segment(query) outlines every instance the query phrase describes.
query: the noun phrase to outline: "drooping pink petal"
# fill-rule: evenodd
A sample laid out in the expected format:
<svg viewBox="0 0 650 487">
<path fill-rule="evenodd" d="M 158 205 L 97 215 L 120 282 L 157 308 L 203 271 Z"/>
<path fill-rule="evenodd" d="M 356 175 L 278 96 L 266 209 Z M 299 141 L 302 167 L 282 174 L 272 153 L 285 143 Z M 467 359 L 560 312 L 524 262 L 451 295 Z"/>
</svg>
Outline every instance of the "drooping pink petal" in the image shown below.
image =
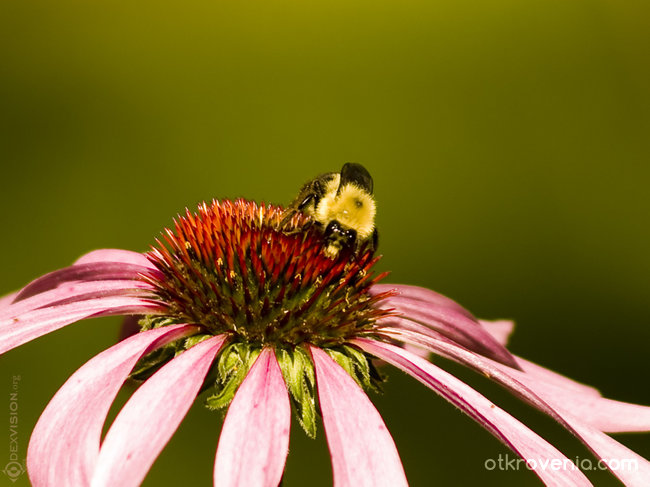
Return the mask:
<svg viewBox="0 0 650 487">
<path fill-rule="evenodd" d="M 16 301 L 28 298 L 32 296 L 55 288 L 66 282 L 75 281 L 123 280 L 133 280 L 138 279 L 143 275 L 151 275 L 158 271 L 154 271 L 149 267 L 126 263 L 104 262 L 93 262 L 82 264 L 74 265 L 54 271 L 34 280 L 22 289 L 16 298 Z"/>
<path fill-rule="evenodd" d="M 214 485 L 220 487 L 277 487 L 282 477 L 288 452 L 291 412 L 289 398 L 279 365 L 272 349 L 264 348 L 239 388 L 229 408 L 220 436 L 214 469 Z"/>
<path fill-rule="evenodd" d="M 144 254 L 127 250 L 117 249 L 99 249 L 85 254 L 75 261 L 75 265 L 99 262 L 114 262 L 132 264 L 155 269 L 155 267 Z"/>
<path fill-rule="evenodd" d="M 115 281 L 77 281 L 63 284 L 53 289 L 16 302 L 7 306 L 0 306 L 0 320 L 17 316 L 36 309 L 90 299 L 123 295 L 139 297 L 147 295 L 146 291 L 151 291 L 155 288 L 150 284 L 142 281 L 126 280 L 119 280 Z"/>
<path fill-rule="evenodd" d="M 226 336 L 220 335 L 201 342 L 165 365 L 142 385 L 133 395 L 122 409 L 109 430 L 101 447 L 92 482 L 92 487 L 111 486 L 127 487 L 140 485 L 157 457 L 176 430 L 192 404 L 201 387 L 215 356 L 223 344 Z"/>
<path fill-rule="evenodd" d="M 429 359 L 431 355 L 431 352 L 421 347 L 416 346 L 406 343 L 408 344 L 403 344 L 404 348 L 412 353 L 417 355 L 425 359 Z"/>
<path fill-rule="evenodd" d="M 527 375 L 536 379 L 542 382 L 547 382 L 566 389 L 576 390 L 586 394 L 601 396 L 600 392 L 594 387 L 581 383 L 555 372 L 545 368 L 527 360 L 517 356 L 516 359 L 522 370 L 526 372 Z"/>
<path fill-rule="evenodd" d="M 400 458 L 393 440 L 380 415 L 364 392 L 348 374 L 322 350 L 314 346 L 310 347 L 315 367 L 318 394 L 333 467 L 334 485 L 338 487 L 396 487 L 408 485 Z"/>
<path fill-rule="evenodd" d="M 41 416 L 32 434 L 28 448 L 27 461 L 29 477 L 34 487 L 89 487 L 99 452 L 100 439 L 102 428 L 112 402 L 137 361 L 151 350 L 182 337 L 197 332 L 197 327 L 186 325 L 174 325 L 143 332 L 119 343 L 90 360 L 70 377 L 52 399 Z"/>
<path fill-rule="evenodd" d="M 471 319 L 475 319 L 473 315 L 469 311 L 453 300 L 448 297 L 426 288 L 416 286 L 399 284 L 376 284 L 371 287 L 370 294 L 375 295 L 392 291 L 397 291 L 400 297 L 411 299 L 442 307 L 445 307 L 456 311 Z"/>
<path fill-rule="evenodd" d="M 597 395 L 601 394 L 596 388 L 580 383 L 562 375 L 528 361 L 520 357 L 514 356 L 521 369 L 540 380 L 553 383 L 564 388 L 572 389 L 576 389 L 586 393 L 588 392 Z M 496 339 L 505 346 L 514 328 L 514 322 L 510 320 L 497 320 L 493 321 L 479 320 L 479 323 Z"/>
<path fill-rule="evenodd" d="M 513 370 L 500 364 L 490 362 L 486 364 L 478 363 L 478 369 L 483 373 L 492 373 L 485 368 L 490 365 L 527 387 L 548 404 L 556 409 L 560 408 L 565 411 L 569 411 L 583 423 L 587 424 L 603 432 L 613 433 L 632 432 L 645 432 L 650 431 L 650 407 L 636 404 L 612 400 L 602 397 L 596 389 L 579 383 L 537 365 L 518 359 L 522 365 L 524 372 Z"/>
<path fill-rule="evenodd" d="M 0 310 L 9 305 L 13 302 L 18 293 L 19 292 L 14 292 L 7 295 L 0 297 Z"/>
<path fill-rule="evenodd" d="M 508 371 L 507 372 L 534 392 L 548 404 L 556 409 L 560 408 L 574 413 L 582 422 L 604 432 L 611 433 L 634 432 L 650 432 L 650 407 L 636 404 L 617 401 L 579 391 L 568 389 L 539 381 L 524 374 Z"/>
<path fill-rule="evenodd" d="M 383 329 L 385 335 L 413 344 L 421 345 L 434 352 L 461 363 L 487 376 L 530 404 L 550 416 L 566 428 L 585 444 L 595 455 L 604 460 L 615 458 L 621 460 L 623 458 L 614 456 L 628 450 L 617 442 L 603 434 L 599 428 L 604 426 L 609 431 L 650 431 L 647 407 L 604 399 L 589 390 L 584 391 L 574 387 L 559 391 L 558 385 L 544 381 L 476 354 L 445 340 L 437 340 L 429 336 L 398 329 L 393 330 Z M 612 473 L 628 485 L 646 485 L 637 483 L 638 475 L 646 476 L 646 482 L 650 480 L 650 462 L 637 455 L 635 459 L 638 474 L 628 471 L 612 469 Z M 597 443 L 591 443 L 591 438 L 597 438 Z"/>
<path fill-rule="evenodd" d="M 614 475 L 620 479 L 626 487 L 647 487 L 650 483 L 650 462 L 615 440 L 598 430 L 582 423 L 580 418 L 573 417 L 570 413 L 562 411 L 562 415 L 573 428 L 578 436 L 582 438 L 585 444 L 595 453 Z"/>
<path fill-rule="evenodd" d="M 0 320 L 0 354 L 5 352 L 43 335 L 80 320 L 88 318 L 122 314 L 152 314 L 161 311 L 161 305 L 151 301 L 139 298 L 119 296 L 94 299 L 34 310 L 16 317 Z"/>
<path fill-rule="evenodd" d="M 514 329 L 514 322 L 511 320 L 478 320 L 480 325 L 498 341 L 502 345 L 507 345 L 509 337 Z"/>
<path fill-rule="evenodd" d="M 455 377 L 427 361 L 396 346 L 369 339 L 355 339 L 354 343 L 365 351 L 401 369 L 438 393 L 484 427 L 521 457 L 529 462 L 530 466 L 545 484 L 551 486 L 587 486 L 591 484 L 581 471 L 566 457 L 551 445 L 524 425 L 467 385 Z M 555 471 L 549 467 L 553 461 L 562 463 L 563 468 Z"/>
<path fill-rule="evenodd" d="M 378 321 L 379 325 L 398 323 L 397 327 L 409 325 L 404 321 L 411 321 L 428 327 L 450 338 L 459 344 L 476 352 L 513 367 L 518 367 L 514 358 L 506 348 L 496 340 L 475 320 L 466 316 L 458 311 L 451 308 L 444 307 L 428 302 L 397 296 L 382 300 L 381 304 L 382 308 L 393 308 L 401 316 L 389 316 Z"/>
<path fill-rule="evenodd" d="M 570 411 L 584 423 L 605 432 L 631 432 L 650 431 L 650 407 L 603 398 L 595 389 L 575 382 L 534 364 L 524 363 L 524 371 L 515 370 L 494 361 L 481 357 L 446 340 L 401 330 L 384 329 L 384 333 L 398 337 L 410 343 L 422 346 L 429 350 L 466 365 L 483 375 L 487 375 L 495 380 L 543 411 L 549 413 L 549 410 L 560 408 L 566 411 Z M 532 364 L 535 374 L 529 373 Z M 554 416 L 558 420 L 562 419 Z"/>
<path fill-rule="evenodd" d="M 599 391 L 593 387 L 580 383 L 528 361 L 515 355 L 515 359 L 519 369 L 524 371 L 531 377 L 541 382 L 545 382 L 565 388 L 576 390 L 593 395 L 600 396 Z M 471 351 L 437 331 L 420 324 L 397 318 L 384 319 L 386 325 L 390 324 L 397 329 L 416 333 L 406 336 L 410 336 L 418 341 L 418 337 L 426 336 L 433 340 L 433 343 L 447 342 L 462 348 L 473 357 L 475 353 Z M 435 350 L 435 353 L 440 353 L 444 355 L 444 350 Z M 392 333 L 391 329 L 387 326 L 384 330 Z M 419 343 L 420 347 L 428 345 Z"/>
</svg>

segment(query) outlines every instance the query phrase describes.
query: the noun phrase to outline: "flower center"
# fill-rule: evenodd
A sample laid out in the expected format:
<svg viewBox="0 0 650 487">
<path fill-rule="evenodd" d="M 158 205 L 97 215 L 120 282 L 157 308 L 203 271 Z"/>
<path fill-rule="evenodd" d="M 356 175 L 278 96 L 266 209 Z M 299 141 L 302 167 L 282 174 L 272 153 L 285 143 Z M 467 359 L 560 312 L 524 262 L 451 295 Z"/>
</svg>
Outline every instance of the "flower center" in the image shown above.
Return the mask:
<svg viewBox="0 0 650 487">
<path fill-rule="evenodd" d="M 368 289 L 384 275 L 373 276 L 372 268 L 378 259 L 369 246 L 358 249 L 344 248 L 331 258 L 322 228 L 307 216 L 296 212 L 288 222 L 282 207 L 260 205 L 244 200 L 203 203 L 195 214 L 188 211 L 175 220 L 174 230 L 167 229 L 147 256 L 161 273 L 143 277 L 155 286 L 156 299 L 166 305 L 163 315 L 147 316 L 140 321 L 143 330 L 176 323 L 199 325 L 201 332 L 158 349 L 140 359 L 130 377 L 144 381 L 175 356 L 213 335 L 229 334 L 230 338 L 218 355 L 204 383 L 204 389 L 210 389 L 205 402 L 210 409 L 221 409 L 228 405 L 263 347 L 272 347 L 281 369 L 298 419 L 305 432 L 313 438 L 316 434 L 317 403 L 314 369 L 307 343 L 322 348 L 354 378 L 362 388 L 378 390 L 382 377 L 364 353 L 346 344 L 352 338 L 373 334 L 376 320 L 389 313 L 376 305 L 385 295 L 372 296 Z"/>
<path fill-rule="evenodd" d="M 150 279 L 160 300 L 168 305 L 168 312 L 164 319 L 172 322 L 197 324 L 209 335 L 228 333 L 239 342 L 260 346 L 293 347 L 305 342 L 321 347 L 341 345 L 353 337 L 371 333 L 376 319 L 387 313 L 374 305 L 382 298 L 369 295 L 369 287 L 384 275 L 373 276 L 371 269 L 378 259 L 370 249 L 344 249 L 334 258 L 327 257 L 323 231 L 306 216 L 298 213 L 288 222 L 282 223 L 283 208 L 271 205 L 263 206 L 244 200 L 203 203 L 196 214 L 189 212 L 175 220 L 174 231 L 167 229 L 157 246 L 149 253 L 149 258 L 161 272 L 163 277 Z"/>
</svg>

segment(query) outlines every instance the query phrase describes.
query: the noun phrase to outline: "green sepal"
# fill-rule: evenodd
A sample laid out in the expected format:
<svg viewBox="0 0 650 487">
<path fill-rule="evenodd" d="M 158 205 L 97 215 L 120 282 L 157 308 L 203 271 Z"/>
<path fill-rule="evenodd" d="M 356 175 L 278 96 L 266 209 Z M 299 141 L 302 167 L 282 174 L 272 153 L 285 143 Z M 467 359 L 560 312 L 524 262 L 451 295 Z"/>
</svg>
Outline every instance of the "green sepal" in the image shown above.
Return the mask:
<svg viewBox="0 0 650 487">
<path fill-rule="evenodd" d="M 354 362 L 358 372 L 360 372 L 362 376 L 362 387 L 363 387 L 376 393 L 383 393 L 383 389 L 381 385 L 385 380 L 385 379 L 374 365 L 370 356 L 355 347 L 344 345 L 343 348 L 348 356 L 353 357 Z"/>
<path fill-rule="evenodd" d="M 387 379 L 385 375 L 380 372 L 374 364 L 372 358 L 367 356 L 368 363 L 370 374 L 370 378 L 371 388 L 375 393 L 383 394 L 384 390 L 382 385 Z"/>
<path fill-rule="evenodd" d="M 315 376 L 314 367 L 308 352 L 301 347 L 286 349 L 280 349 L 276 351 L 276 355 L 293 404 L 296 411 L 296 415 L 301 426 L 307 435 L 312 438 L 316 438 L 317 428 L 317 414 L 315 394 Z"/>
<path fill-rule="evenodd" d="M 139 360 L 129 376 L 129 378 L 138 381 L 145 381 L 170 360 L 173 359 L 177 351 L 177 344 L 172 343 L 155 350 Z"/>
<path fill-rule="evenodd" d="M 160 316 L 154 315 L 146 315 L 139 320 L 138 323 L 141 328 L 141 331 L 145 331 L 170 325 L 173 325 L 177 323 L 174 319 L 167 317 Z"/>
<path fill-rule="evenodd" d="M 230 404 L 239 386 L 246 376 L 250 368 L 261 352 L 260 348 L 253 348 L 248 344 L 239 342 L 227 345 L 217 358 L 216 365 L 217 379 L 214 384 L 212 394 L 206 398 L 205 403 L 209 409 L 216 410 L 224 408 Z"/>
<path fill-rule="evenodd" d="M 189 337 L 185 339 L 184 344 L 184 350 L 178 350 L 177 355 L 181 353 L 185 350 L 188 350 L 198 344 L 208 339 L 213 338 L 213 335 L 209 334 L 198 334 Z"/>
<path fill-rule="evenodd" d="M 195 345 L 211 337 L 211 335 L 205 334 L 199 334 L 184 339 L 180 339 L 159 348 L 146 355 L 141 359 L 137 363 L 130 375 L 129 378 L 138 381 L 145 381 L 169 361 Z M 148 320 L 147 325 L 153 323 Z"/>
<path fill-rule="evenodd" d="M 347 345 L 343 345 L 335 348 L 326 348 L 325 350 L 335 362 L 341 366 L 357 383 L 361 388 L 377 392 L 382 392 L 380 384 L 384 380 L 372 363 L 370 358 L 363 352 L 353 347 Z"/>
</svg>

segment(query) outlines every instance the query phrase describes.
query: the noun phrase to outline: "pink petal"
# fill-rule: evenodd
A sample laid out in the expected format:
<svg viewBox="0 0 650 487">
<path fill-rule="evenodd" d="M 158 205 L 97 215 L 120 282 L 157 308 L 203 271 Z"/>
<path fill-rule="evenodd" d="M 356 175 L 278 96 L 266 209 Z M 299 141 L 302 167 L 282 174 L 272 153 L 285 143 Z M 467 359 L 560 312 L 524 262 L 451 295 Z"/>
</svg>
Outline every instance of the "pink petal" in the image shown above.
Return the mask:
<svg viewBox="0 0 650 487">
<path fill-rule="evenodd" d="M 370 487 L 385 486 L 395 487 L 408 485 L 400 458 L 393 440 L 380 415 L 364 392 L 348 374 L 322 350 L 312 346 L 310 350 L 314 361 L 319 399 L 328 443 L 331 456 L 335 485 L 341 487 Z"/>
<path fill-rule="evenodd" d="M 650 431 L 650 407 L 612 400 L 584 392 L 568 390 L 564 388 L 537 381 L 533 378 L 520 374 L 507 372 L 533 391 L 547 403 L 556 409 L 560 408 L 576 415 L 582 423 L 587 424 L 601 431 L 610 433 L 633 432 L 645 432 Z"/>
<path fill-rule="evenodd" d="M 475 319 L 470 312 L 453 300 L 443 295 L 426 288 L 408 285 L 386 284 L 374 284 L 371 289 L 371 294 L 376 295 L 382 293 L 393 291 L 397 291 L 400 297 L 411 299 L 442 307 L 445 307 L 458 312 L 471 319 Z"/>
<path fill-rule="evenodd" d="M 520 357 L 516 357 L 518 363 L 523 371 L 525 371 L 528 376 L 533 377 L 540 381 L 545 382 L 559 386 L 565 389 L 569 389 L 579 391 L 583 393 L 599 396 L 602 394 L 594 387 L 583 384 L 526 360 Z"/>
<path fill-rule="evenodd" d="M 291 410 L 288 394 L 281 371 L 272 349 L 266 347 L 261 353 L 238 390 L 229 408 L 220 436 L 214 469 L 214 486 L 251 487 L 277 487 L 282 477 L 288 452 Z"/>
<path fill-rule="evenodd" d="M 227 337 L 222 335 L 201 342 L 165 365 L 142 385 L 129 400 L 118 415 L 107 434 L 101 447 L 92 482 L 92 487 L 109 486 L 129 487 L 140 485 L 155 460 L 176 430 L 192 404 L 216 355 Z"/>
<path fill-rule="evenodd" d="M 365 351 L 401 369 L 438 393 L 484 427 L 521 457 L 528 460 L 535 460 L 535 464 L 531 463 L 531 467 L 536 466 L 534 471 L 547 486 L 568 486 L 591 485 L 588 480 L 569 459 L 547 442 L 524 425 L 457 378 L 423 359 L 396 346 L 368 339 L 355 339 L 354 343 Z M 549 468 L 553 459 L 568 467 L 557 470 Z"/>
<path fill-rule="evenodd" d="M 583 424 L 580 418 L 573 417 L 570 413 L 562 412 L 562 416 L 573 427 L 575 431 L 598 457 L 609 467 L 611 472 L 621 480 L 627 487 L 647 487 L 650 483 L 650 462 L 595 428 Z"/>
<path fill-rule="evenodd" d="M 150 275 L 155 272 L 148 267 L 125 263 L 103 262 L 93 262 L 89 263 L 75 265 L 54 271 L 43 276 L 33 281 L 22 289 L 15 300 L 21 300 L 55 288 L 66 282 L 75 281 L 122 280 L 135 280 L 140 279 L 142 275 Z"/>
<path fill-rule="evenodd" d="M 586 393 L 600 395 L 598 390 L 590 386 L 577 382 L 562 375 L 528 361 L 520 357 L 515 356 L 517 363 L 521 369 L 528 373 L 528 374 L 546 382 L 553 383 L 563 388 L 576 389 Z M 499 320 L 493 321 L 479 320 L 479 323 L 498 341 L 504 345 L 506 345 L 511 334 L 514 328 L 514 322 L 510 320 Z"/>
<path fill-rule="evenodd" d="M 99 262 L 114 262 L 132 264 L 150 268 L 155 270 L 155 267 L 144 254 L 127 250 L 117 249 L 101 249 L 92 251 L 82 256 L 74 263 L 75 265 Z"/>
<path fill-rule="evenodd" d="M 454 309 L 442 307 L 432 303 L 399 297 L 390 297 L 381 302 L 382 308 L 393 308 L 403 317 L 388 317 L 380 320 L 379 325 L 394 323 L 399 327 L 405 325 L 404 319 L 424 325 L 450 338 L 459 344 L 476 352 L 513 367 L 518 367 L 514 358 L 506 348 L 496 340 L 475 320 L 466 316 Z"/>
<path fill-rule="evenodd" d="M 28 312 L 18 317 L 0 320 L 0 354 L 19 346 L 29 341 L 67 325 L 86 318 L 124 314 L 149 314 L 157 312 L 161 309 L 159 304 L 139 298 L 129 297 L 106 297 L 39 309 Z"/>
<path fill-rule="evenodd" d="M 89 299 L 121 295 L 142 296 L 148 294 L 144 291 L 153 291 L 153 286 L 146 282 L 130 280 L 119 280 L 117 281 L 75 281 L 63 284 L 58 287 L 19 301 L 4 307 L 0 306 L 0 320 L 12 317 L 40 308 L 48 306 L 64 304 Z"/>
<path fill-rule="evenodd" d="M 186 325 L 173 325 L 141 333 L 121 342 L 91 359 L 71 376 L 52 399 L 41 416 L 32 434 L 28 448 L 27 461 L 29 477 L 34 487 L 53 487 L 64 486 L 85 487 L 89 485 L 98 455 L 102 427 L 112 402 L 137 361 L 151 350 L 182 337 L 197 332 L 197 327 Z"/>
<path fill-rule="evenodd" d="M 10 305 L 14 300 L 18 293 L 19 292 L 13 292 L 13 293 L 0 297 L 0 310 L 6 306 Z"/>
<path fill-rule="evenodd" d="M 420 335 L 409 335 L 409 332 L 397 331 L 398 336 L 425 347 L 429 350 L 457 361 L 474 369 L 483 375 L 487 375 L 522 397 L 536 407 L 546 412 L 550 409 L 561 408 L 566 411 L 570 411 L 584 423 L 605 432 L 633 432 L 650 431 L 650 407 L 603 398 L 595 389 L 575 382 L 551 371 L 522 360 L 524 372 L 519 371 L 479 356 L 444 340 L 429 336 L 424 338 Z M 389 334 L 391 330 L 383 330 Z M 531 375 L 530 370 L 535 371 Z"/>
<path fill-rule="evenodd" d="M 508 342 L 509 337 L 512 333 L 514 329 L 514 322 L 510 320 L 478 320 L 481 326 L 497 340 L 501 344 L 505 346 Z"/>
<path fill-rule="evenodd" d="M 471 351 L 440 333 L 430 328 L 420 324 L 403 320 L 399 322 L 399 318 L 392 318 L 393 322 L 396 327 L 394 331 L 399 334 L 402 331 L 406 331 L 406 339 L 408 343 L 409 336 L 417 342 L 419 346 L 428 349 L 429 345 L 434 344 L 434 349 L 429 351 L 445 355 L 445 347 L 440 348 L 441 342 L 448 343 L 455 351 L 459 346 L 471 357 L 477 356 L 475 352 Z M 515 357 L 518 367 L 536 380 L 565 388 L 576 390 L 593 395 L 601 396 L 597 389 L 577 382 L 519 357 Z M 420 341 L 423 335 L 434 341 L 429 343 Z M 383 328 L 388 333 L 392 333 L 391 328 Z M 509 366 L 508 370 L 513 369 Z M 420 353 L 418 355 L 426 356 Z"/>
<path fill-rule="evenodd" d="M 431 355 L 431 352 L 423 348 L 406 343 L 404 345 L 403 343 L 403 348 L 414 354 L 419 356 L 424 359 L 429 359 Z"/>
<path fill-rule="evenodd" d="M 551 371 L 530 363 L 524 363 L 523 367 L 525 372 L 517 371 L 493 362 L 477 363 L 477 369 L 482 373 L 493 373 L 494 368 L 528 388 L 554 409 L 560 408 L 565 411 L 569 411 L 582 422 L 604 432 L 614 433 L 629 432 L 641 432 L 650 431 L 650 407 L 608 399 L 601 396 L 596 389 L 575 382 Z M 534 365 L 534 374 L 529 373 L 530 365 Z"/>
<path fill-rule="evenodd" d="M 589 390 L 585 391 L 574 387 L 561 389 L 557 384 L 550 383 L 490 360 L 444 340 L 438 340 L 407 331 L 385 329 L 381 331 L 389 336 L 424 346 L 429 350 L 457 361 L 489 377 L 532 405 L 550 416 L 566 428 L 585 444 L 595 455 L 602 459 L 615 459 L 622 460 L 627 457 L 616 457 L 618 453 L 630 451 L 617 442 L 603 434 L 597 428 L 604 426 L 610 431 L 646 431 L 650 429 L 648 424 L 649 408 L 642 406 L 603 399 Z M 628 485 L 640 485 L 634 472 L 612 469 L 612 473 Z M 635 454 L 637 469 L 650 480 L 650 462 Z M 596 438 L 597 442 L 592 444 L 591 438 Z"/>
</svg>

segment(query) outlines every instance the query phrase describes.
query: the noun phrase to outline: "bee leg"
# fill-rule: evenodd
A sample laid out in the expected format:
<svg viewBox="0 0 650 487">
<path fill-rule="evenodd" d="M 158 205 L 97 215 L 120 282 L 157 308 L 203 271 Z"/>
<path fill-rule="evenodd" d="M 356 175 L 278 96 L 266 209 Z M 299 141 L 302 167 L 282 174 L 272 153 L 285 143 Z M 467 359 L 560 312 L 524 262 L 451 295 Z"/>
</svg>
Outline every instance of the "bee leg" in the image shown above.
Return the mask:
<svg viewBox="0 0 650 487">
<path fill-rule="evenodd" d="M 296 212 L 296 208 L 287 208 L 284 212 L 283 218 L 280 222 L 279 227 L 281 229 L 285 227 L 288 222 L 289 222 Z"/>
<path fill-rule="evenodd" d="M 295 201 L 285 210 L 284 215 L 280 223 L 280 228 L 284 228 L 294 215 L 299 211 L 304 213 L 306 208 L 311 204 L 316 202 L 316 196 L 313 194 L 308 194 L 302 201 L 298 199 Z M 284 232 L 288 234 L 295 233 L 297 232 L 292 231 L 290 232 Z M 300 201 L 299 203 L 296 201 Z"/>
<path fill-rule="evenodd" d="M 283 232 L 288 235 L 292 235 L 302 233 L 306 231 L 310 228 L 311 228 L 314 223 L 312 220 L 310 220 L 300 227 L 293 230 Z"/>
<path fill-rule="evenodd" d="M 316 223 L 312 220 L 308 220 L 306 223 L 299 227 L 291 230 L 283 230 L 284 235 L 293 235 L 305 232 L 315 224 Z M 287 220 L 287 223 L 290 219 L 292 215 L 293 217 L 293 212 Z M 284 228 L 282 224 L 280 228 Z"/>
<path fill-rule="evenodd" d="M 378 233 L 376 228 L 375 228 L 370 238 L 364 242 L 362 241 L 356 240 L 354 244 L 354 249 L 353 257 L 356 263 L 360 263 L 362 255 L 365 255 L 368 251 L 373 255 L 378 245 Z M 365 250 L 363 253 L 362 251 L 365 245 Z"/>
<path fill-rule="evenodd" d="M 300 202 L 297 206 L 298 210 L 302 211 L 313 202 L 315 206 L 316 202 L 316 195 L 314 194 L 309 194 L 304 198 L 302 202 Z"/>
<path fill-rule="evenodd" d="M 371 239 L 371 247 L 370 247 L 373 252 L 377 249 L 378 245 L 378 233 L 377 228 L 374 228 L 373 233 Z"/>
</svg>

